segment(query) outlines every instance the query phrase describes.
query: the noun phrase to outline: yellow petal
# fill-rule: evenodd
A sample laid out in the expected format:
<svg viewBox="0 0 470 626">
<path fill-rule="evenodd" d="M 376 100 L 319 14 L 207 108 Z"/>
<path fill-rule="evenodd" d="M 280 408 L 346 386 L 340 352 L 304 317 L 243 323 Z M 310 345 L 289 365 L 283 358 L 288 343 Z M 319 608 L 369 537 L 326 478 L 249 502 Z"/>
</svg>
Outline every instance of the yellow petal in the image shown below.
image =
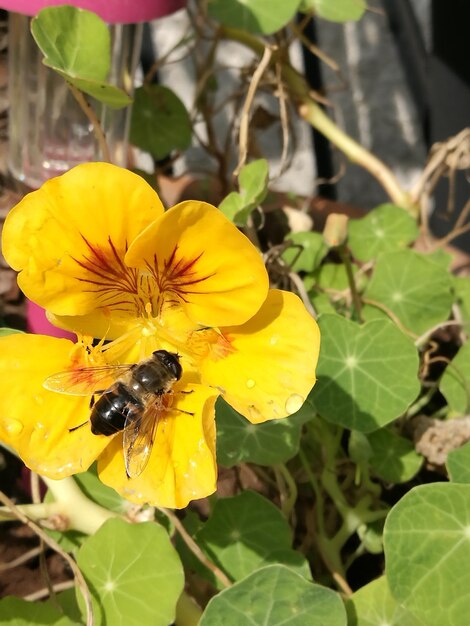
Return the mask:
<svg viewBox="0 0 470 626">
<path fill-rule="evenodd" d="M 57 315 L 82 315 L 104 307 L 110 307 L 124 315 L 136 298 L 136 273 L 123 265 L 123 259 L 128 246 L 145 227 L 163 213 L 163 207 L 156 193 L 142 178 L 125 169 L 106 163 L 88 163 L 77 166 L 63 175 L 48 181 L 38 190 L 27 195 L 8 215 L 3 230 L 3 253 L 8 263 L 19 272 L 18 282 L 24 293 L 32 300 Z"/>
<path fill-rule="evenodd" d="M 166 212 L 163 217 L 150 225 L 131 245 L 126 256 L 126 264 L 147 269 L 156 281 L 166 300 L 180 303 L 191 320 L 201 325 L 214 326 L 244 323 L 258 310 L 265 298 L 268 288 L 268 276 L 258 250 L 218 209 L 206 203 L 197 201 L 187 201 L 177 205 Z"/>
<path fill-rule="evenodd" d="M 98 471 L 101 480 L 132 502 L 172 508 L 183 508 L 192 500 L 205 497 L 214 492 L 216 488 L 217 470 L 215 456 L 214 406 L 217 395 L 214 390 L 199 385 L 185 384 L 183 393 L 176 390 L 173 397 L 173 409 L 165 413 L 158 423 L 154 444 L 148 464 L 140 476 L 131 479 L 126 476 L 121 436 L 115 438 L 101 456 L 98 462 Z"/>
<path fill-rule="evenodd" d="M 222 328 L 222 339 L 231 349 L 211 350 L 201 362 L 202 381 L 222 389 L 224 398 L 230 405 L 254 423 L 260 423 L 268 420 L 282 418 L 295 412 L 300 408 L 316 380 L 315 373 L 320 344 L 320 336 L 318 326 L 299 298 L 292 293 L 273 289 L 269 291 L 268 297 L 258 313 L 243 326 Z"/>
<path fill-rule="evenodd" d="M 0 440 L 13 448 L 30 469 L 51 478 L 58 479 L 87 469 L 110 441 L 106 437 L 92 435 L 88 424 L 72 432 L 68 429 L 88 421 L 89 416 L 89 398 L 79 397 L 48 391 L 42 385 L 48 376 L 71 367 L 72 360 L 77 358 L 77 347 L 69 340 L 37 335 L 14 334 L 0 338 Z"/>
</svg>

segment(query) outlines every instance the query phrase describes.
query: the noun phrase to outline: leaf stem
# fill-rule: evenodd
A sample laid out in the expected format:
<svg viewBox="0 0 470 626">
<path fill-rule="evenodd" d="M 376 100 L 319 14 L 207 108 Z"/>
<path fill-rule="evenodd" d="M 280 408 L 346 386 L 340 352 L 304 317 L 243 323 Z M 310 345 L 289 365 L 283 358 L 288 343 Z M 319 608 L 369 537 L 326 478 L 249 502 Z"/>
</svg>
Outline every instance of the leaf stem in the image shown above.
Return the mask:
<svg viewBox="0 0 470 626">
<path fill-rule="evenodd" d="M 54 503 L 59 509 L 63 516 L 68 528 L 71 528 L 87 534 L 94 534 L 103 523 L 111 518 L 118 517 L 119 514 L 108 510 L 93 502 L 86 497 L 72 477 L 65 478 L 60 480 L 54 480 L 44 477 L 42 478 L 55 499 Z"/>
<path fill-rule="evenodd" d="M 342 261 L 345 267 L 352 298 L 357 319 L 361 323 L 363 322 L 362 315 L 362 304 L 360 296 L 357 289 L 353 272 L 350 254 L 345 246 L 340 246 L 338 250 Z"/>
<path fill-rule="evenodd" d="M 281 476 L 281 480 L 283 480 L 288 489 L 281 498 L 281 504 L 282 510 L 286 518 L 289 519 L 296 502 L 298 495 L 297 485 L 291 473 L 285 464 L 280 464 L 272 466 L 277 478 L 279 473 Z"/>
<path fill-rule="evenodd" d="M 67 84 L 80 107 L 92 125 L 94 134 L 100 149 L 103 160 L 110 163 L 112 162 L 109 147 L 103 130 L 99 120 L 90 104 L 81 91 L 69 82 Z"/>
<path fill-rule="evenodd" d="M 74 559 L 62 549 L 60 545 L 46 533 L 43 529 L 30 519 L 15 505 L 13 501 L 0 490 L 0 501 L 14 513 L 15 517 L 34 531 L 36 535 L 42 539 L 46 544 L 56 552 L 61 555 L 63 559 L 67 562 L 71 569 L 85 601 L 86 613 L 86 626 L 93 626 L 93 610 L 90 592 L 83 576 Z"/>
<path fill-rule="evenodd" d="M 301 117 L 320 132 L 338 148 L 353 162 L 361 166 L 377 179 L 394 203 L 402 207 L 415 217 L 418 213 L 418 207 L 412 202 L 410 194 L 403 189 L 394 174 L 383 162 L 340 129 L 323 111 L 313 98 L 310 89 L 303 76 L 296 71 L 290 64 L 282 50 L 274 50 L 270 60 L 271 68 L 280 63 L 282 77 L 287 91 L 296 104 Z M 239 43 L 249 48 L 261 58 L 266 48 L 265 42 L 245 31 L 227 27 L 221 27 L 218 32 L 219 36 Z"/>
<path fill-rule="evenodd" d="M 158 510 L 162 512 L 172 523 L 186 545 L 191 551 L 207 568 L 211 570 L 214 575 L 224 587 L 230 587 L 233 583 L 222 570 L 209 559 L 187 531 L 181 521 L 174 513 L 167 509 L 158 507 Z"/>
</svg>

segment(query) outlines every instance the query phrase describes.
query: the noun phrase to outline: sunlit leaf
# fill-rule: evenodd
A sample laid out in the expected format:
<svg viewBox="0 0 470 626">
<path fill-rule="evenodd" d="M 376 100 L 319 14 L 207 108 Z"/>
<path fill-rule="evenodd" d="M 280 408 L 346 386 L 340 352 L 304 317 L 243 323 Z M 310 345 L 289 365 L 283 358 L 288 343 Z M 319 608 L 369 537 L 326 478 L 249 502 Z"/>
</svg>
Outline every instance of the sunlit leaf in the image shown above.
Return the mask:
<svg viewBox="0 0 470 626">
<path fill-rule="evenodd" d="M 131 524 L 119 519 L 110 519 L 83 544 L 78 553 L 77 562 L 91 589 L 94 601 L 93 605 L 97 615 L 102 615 L 102 622 L 116 626 L 140 626 L 145 623 L 154 626 L 167 626 L 174 620 L 176 603 L 183 587 L 184 577 L 181 563 L 165 529 L 153 522 L 137 524 Z"/>
<path fill-rule="evenodd" d="M 30 626 L 34 625 L 67 626 L 72 626 L 78 624 L 68 617 L 60 613 L 56 606 L 50 601 L 38 603 L 34 603 L 12 596 L 0 600 L 0 624 L 11 626 Z"/>
<path fill-rule="evenodd" d="M 457 414 L 462 415 L 466 414 L 470 409 L 470 340 L 461 347 L 456 355 L 447 366 L 439 384 L 439 389 L 444 396 L 451 410 Z"/>
<path fill-rule="evenodd" d="M 346 626 L 346 613 L 340 597 L 333 591 L 325 587 L 311 583 L 282 565 L 271 565 L 253 573 L 243 580 L 215 596 L 208 604 L 198 626 L 256 626 L 260 625 L 279 626 Z"/>
<path fill-rule="evenodd" d="M 328 250 L 321 234 L 312 231 L 291 233 L 285 237 L 292 245 L 284 251 L 282 258 L 286 261 L 293 271 L 298 272 L 302 271 L 311 272 L 318 266 L 326 255 Z"/>
<path fill-rule="evenodd" d="M 451 276 L 443 267 L 411 249 L 385 253 L 379 256 L 373 275 L 365 294 L 366 298 L 379 303 L 387 308 L 398 318 L 405 328 L 417 334 L 421 334 L 435 325 L 448 319 L 453 301 Z M 374 307 L 369 307 L 369 316 L 375 312 Z"/>
<path fill-rule="evenodd" d="M 303 0 L 301 5 L 300 10 L 306 12 L 315 12 L 318 16 L 331 21 L 338 22 L 343 22 L 353 20 L 359 20 L 367 7 L 366 0 Z"/>
<path fill-rule="evenodd" d="M 346 602 L 346 608 L 348 616 L 348 626 L 425 626 L 422 622 L 418 620 L 396 602 L 389 590 L 386 578 L 383 576 L 356 591 Z"/>
<path fill-rule="evenodd" d="M 452 451 L 448 454 L 446 463 L 450 478 L 452 482 L 461 483 L 470 483 L 470 441 L 464 445 Z"/>
<path fill-rule="evenodd" d="M 239 184 L 240 192 L 232 192 L 220 203 L 219 208 L 224 214 L 229 219 L 239 226 L 245 226 L 252 211 L 265 199 L 268 189 L 268 184 L 269 166 L 266 159 L 259 159 L 242 167 L 239 176 Z"/>
<path fill-rule="evenodd" d="M 435 483 L 416 487 L 406 494 L 391 510 L 385 523 L 384 538 L 387 578 L 391 592 L 395 599 L 427 626 L 467 626 L 470 613 L 470 530 L 470 484 Z"/>
<path fill-rule="evenodd" d="M 292 20 L 301 0 L 208 0 L 208 10 L 211 17 L 225 26 L 237 28 L 256 34 L 271 34 L 279 30 Z"/>
<path fill-rule="evenodd" d="M 349 233 L 348 244 L 354 257 L 361 261 L 367 261 L 374 258 L 381 253 L 403 248 L 415 240 L 419 232 L 416 220 L 405 210 L 393 204 L 383 204 L 370 211 L 366 216 L 360 219 L 353 219 L 349 221 L 348 228 Z"/>
<path fill-rule="evenodd" d="M 319 319 L 322 341 L 317 374 L 318 379 L 311 395 L 314 405 L 321 416 L 331 422 L 364 432 L 376 430 L 400 416 L 417 396 L 420 388 L 418 377 L 418 354 L 413 342 L 392 323 L 386 320 L 375 320 L 361 326 L 340 316 L 334 315 L 322 315 Z"/>
<path fill-rule="evenodd" d="M 31 23 L 31 31 L 36 42 L 44 55 L 44 64 L 55 70 L 76 87 L 100 101 L 114 108 L 120 108 L 130 103 L 131 99 L 124 91 L 106 82 L 111 63 L 110 42 L 110 34 L 107 25 L 95 13 L 64 4 L 64 6 L 48 7 L 41 10 Z"/>
</svg>

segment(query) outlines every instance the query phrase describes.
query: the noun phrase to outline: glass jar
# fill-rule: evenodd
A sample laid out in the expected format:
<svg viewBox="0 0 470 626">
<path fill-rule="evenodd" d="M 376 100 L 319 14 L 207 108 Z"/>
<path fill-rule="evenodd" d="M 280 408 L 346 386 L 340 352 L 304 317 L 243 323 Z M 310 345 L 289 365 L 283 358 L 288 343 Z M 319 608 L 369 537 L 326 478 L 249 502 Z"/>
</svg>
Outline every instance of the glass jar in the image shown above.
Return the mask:
<svg viewBox="0 0 470 626">
<path fill-rule="evenodd" d="M 92 125 L 72 94 L 64 79 L 42 63 L 43 56 L 30 32 L 30 16 L 10 12 L 9 21 L 9 53 L 8 75 L 10 110 L 9 115 L 9 148 L 8 165 L 12 174 L 31 188 L 38 188 L 45 180 L 62 173 L 80 163 L 103 159 Z M 140 53 L 143 24 L 113 24 L 109 26 L 111 35 L 111 69 L 108 81 L 132 94 L 133 79 Z M 130 106 L 118 110 L 112 109 L 86 96 L 104 130 L 109 148 L 112 162 L 123 166 L 127 165 L 127 143 L 131 110 Z"/>
</svg>

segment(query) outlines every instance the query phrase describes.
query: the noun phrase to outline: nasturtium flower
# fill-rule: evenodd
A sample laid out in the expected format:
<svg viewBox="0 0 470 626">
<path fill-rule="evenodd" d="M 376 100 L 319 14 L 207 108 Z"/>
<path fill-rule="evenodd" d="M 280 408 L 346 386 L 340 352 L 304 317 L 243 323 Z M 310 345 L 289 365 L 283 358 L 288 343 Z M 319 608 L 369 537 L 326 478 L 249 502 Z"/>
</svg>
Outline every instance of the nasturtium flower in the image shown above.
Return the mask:
<svg viewBox="0 0 470 626">
<path fill-rule="evenodd" d="M 15 334 L 0 338 L 0 440 L 15 449 L 29 468 L 54 480 L 86 470 L 96 460 L 100 478 L 130 501 L 178 508 L 215 491 L 217 474 L 215 447 L 215 402 L 219 394 L 253 424 L 284 417 L 299 409 L 314 383 L 319 347 L 318 326 L 295 294 L 269 288 L 267 273 L 258 250 L 218 209 L 202 201 L 185 201 L 166 211 L 156 193 L 142 178 L 122 168 L 103 163 L 89 163 L 78 166 L 24 197 L 8 216 L 3 229 L 3 255 L 18 273 L 18 283 L 27 297 L 46 309 L 49 319 L 59 327 L 75 332 L 78 342 L 39 335 Z M 157 425 L 151 457 L 143 472 L 136 478 L 126 476 L 121 433 L 110 437 L 92 434 L 89 424 L 75 429 L 90 418 L 90 398 L 46 390 L 43 381 L 57 372 L 86 367 L 138 362 L 160 349 L 179 354 L 183 373 L 166 400 L 167 407 Z"/>
</svg>

